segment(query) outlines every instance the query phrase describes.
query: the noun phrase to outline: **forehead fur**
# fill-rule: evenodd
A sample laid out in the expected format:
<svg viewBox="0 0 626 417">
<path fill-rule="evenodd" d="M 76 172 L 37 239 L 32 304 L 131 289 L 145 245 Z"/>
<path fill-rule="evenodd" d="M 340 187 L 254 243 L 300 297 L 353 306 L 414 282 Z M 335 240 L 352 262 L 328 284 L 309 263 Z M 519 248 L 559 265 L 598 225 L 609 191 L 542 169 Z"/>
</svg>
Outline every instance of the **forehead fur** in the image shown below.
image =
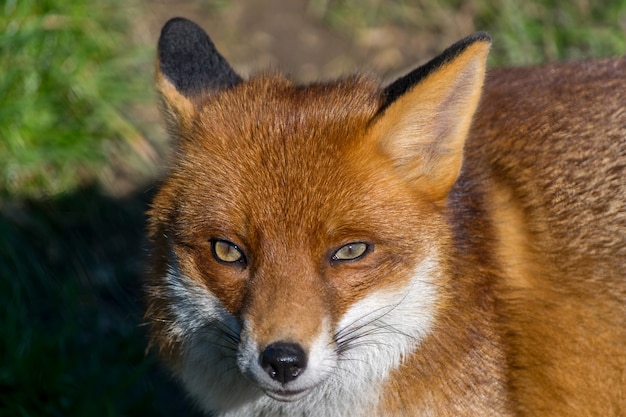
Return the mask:
<svg viewBox="0 0 626 417">
<path fill-rule="evenodd" d="M 348 145 L 350 140 L 362 133 L 378 109 L 382 99 L 377 84 L 365 78 L 355 77 L 330 83 L 300 86 L 281 76 L 260 76 L 227 90 L 207 94 L 199 98 L 195 117 L 176 133 L 180 153 L 178 163 L 192 162 L 198 156 L 202 165 L 207 165 L 207 158 L 218 163 L 226 163 L 219 157 L 228 157 L 229 162 L 237 163 L 239 168 L 247 162 L 258 163 L 258 158 L 266 159 L 279 156 L 285 163 L 291 157 L 297 158 L 299 164 L 306 160 L 306 152 L 331 152 Z"/>
<path fill-rule="evenodd" d="M 243 171 L 247 168 L 258 169 L 265 166 L 277 175 L 297 166 L 299 172 L 306 169 L 306 163 L 329 159 L 343 148 L 358 146 L 355 142 L 361 137 L 378 109 L 381 98 L 378 86 L 367 78 L 355 77 L 330 83 L 299 86 L 280 76 L 261 76 L 224 91 L 207 94 L 200 99 L 196 115 L 188 126 L 182 126 L 178 134 L 178 156 L 176 164 L 195 164 L 195 167 L 184 166 L 187 170 L 198 173 L 209 167 Z"/>
<path fill-rule="evenodd" d="M 366 123 L 375 115 L 382 101 L 381 92 L 376 82 L 364 77 L 356 76 L 333 82 L 304 85 L 298 85 L 280 74 L 258 76 L 227 90 L 207 93 L 198 99 L 198 110 L 188 139 L 197 144 L 208 140 L 216 144 L 227 138 L 206 134 L 210 131 L 227 134 L 229 140 L 239 139 L 245 146 L 256 146 L 261 138 L 249 138 L 242 135 L 256 133 L 268 136 L 265 140 L 292 138 L 297 141 L 297 136 L 304 140 L 310 134 L 337 128 L 348 123 L 352 125 Z"/>
<path fill-rule="evenodd" d="M 373 187 L 373 182 L 364 177 L 376 170 L 367 168 L 368 156 L 367 134 L 370 121 L 375 117 L 381 103 L 381 93 L 377 83 L 363 77 L 354 77 L 330 83 L 299 86 L 280 76 L 261 76 L 224 91 L 207 95 L 199 99 L 196 117 L 186 126 L 181 126 L 177 139 L 179 150 L 168 182 L 177 184 L 178 219 L 184 222 L 185 212 L 190 214 L 188 219 L 196 225 L 185 224 L 183 228 L 196 229 L 210 224 L 225 228 L 225 232 L 248 233 L 239 229 L 252 222 L 260 228 L 264 218 L 270 223 L 279 218 L 285 223 L 292 222 L 302 226 L 292 229 L 306 231 L 306 219 L 313 229 L 319 226 L 318 218 L 345 209 L 356 210 L 359 203 L 354 198 L 355 194 L 367 197 L 367 193 L 356 191 L 360 186 Z"/>
</svg>

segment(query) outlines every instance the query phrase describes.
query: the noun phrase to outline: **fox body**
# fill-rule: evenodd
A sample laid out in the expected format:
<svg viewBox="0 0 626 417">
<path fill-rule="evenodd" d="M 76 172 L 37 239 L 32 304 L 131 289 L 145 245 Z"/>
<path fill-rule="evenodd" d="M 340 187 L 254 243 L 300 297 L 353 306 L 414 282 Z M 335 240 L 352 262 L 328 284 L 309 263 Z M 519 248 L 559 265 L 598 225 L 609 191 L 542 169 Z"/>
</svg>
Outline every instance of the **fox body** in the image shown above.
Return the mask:
<svg viewBox="0 0 626 417">
<path fill-rule="evenodd" d="M 149 211 L 149 231 L 152 242 L 146 297 L 151 340 L 200 407 L 218 416 L 626 416 L 626 59 L 617 59 L 485 72 L 490 37 L 479 33 L 458 42 L 432 61 L 387 86 L 362 76 L 302 86 L 279 74 L 262 74 L 243 81 L 220 55 L 201 28 L 180 17 L 165 24 L 159 43 L 157 83 L 174 149 L 171 164 Z"/>
</svg>

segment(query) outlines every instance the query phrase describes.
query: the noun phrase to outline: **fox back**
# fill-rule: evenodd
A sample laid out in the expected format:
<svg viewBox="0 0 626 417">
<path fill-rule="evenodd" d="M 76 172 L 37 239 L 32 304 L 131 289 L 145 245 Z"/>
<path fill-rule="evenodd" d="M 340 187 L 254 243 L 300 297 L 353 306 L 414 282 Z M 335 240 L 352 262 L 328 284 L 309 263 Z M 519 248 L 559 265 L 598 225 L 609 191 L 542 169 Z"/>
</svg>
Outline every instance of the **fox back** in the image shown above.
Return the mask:
<svg viewBox="0 0 626 417">
<path fill-rule="evenodd" d="M 152 343 L 201 409 L 218 416 L 589 416 L 621 416 L 626 412 L 626 59 L 617 59 L 485 72 L 490 36 L 480 32 L 456 43 L 433 60 L 387 86 L 362 75 L 302 86 L 275 72 L 243 79 L 226 63 L 203 30 L 188 20 L 176 18 L 164 25 L 159 44 L 156 80 L 174 150 L 170 166 L 149 211 L 150 261 L 146 290 L 147 313 Z"/>
</svg>

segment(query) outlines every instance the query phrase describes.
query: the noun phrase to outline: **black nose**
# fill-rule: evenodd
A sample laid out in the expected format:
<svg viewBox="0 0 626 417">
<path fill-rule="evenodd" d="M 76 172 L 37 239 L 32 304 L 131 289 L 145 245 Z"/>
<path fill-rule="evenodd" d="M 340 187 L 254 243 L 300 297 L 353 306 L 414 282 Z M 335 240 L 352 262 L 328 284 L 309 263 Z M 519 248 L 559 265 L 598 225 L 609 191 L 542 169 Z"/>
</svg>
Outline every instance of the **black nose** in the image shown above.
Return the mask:
<svg viewBox="0 0 626 417">
<path fill-rule="evenodd" d="M 261 354 L 260 359 L 261 366 L 272 379 L 284 384 L 294 380 L 303 372 L 307 364 L 307 357 L 302 347 L 297 344 L 278 342 L 267 346 Z"/>
</svg>

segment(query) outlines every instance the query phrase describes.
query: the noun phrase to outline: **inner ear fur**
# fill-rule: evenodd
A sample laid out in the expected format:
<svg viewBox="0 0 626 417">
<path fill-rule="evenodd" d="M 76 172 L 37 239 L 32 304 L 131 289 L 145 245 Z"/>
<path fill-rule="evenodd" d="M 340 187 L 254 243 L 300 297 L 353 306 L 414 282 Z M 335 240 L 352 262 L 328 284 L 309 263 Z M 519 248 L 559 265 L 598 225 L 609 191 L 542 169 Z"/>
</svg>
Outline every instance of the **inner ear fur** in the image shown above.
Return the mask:
<svg viewBox="0 0 626 417">
<path fill-rule="evenodd" d="M 393 160 L 394 166 L 405 179 L 436 201 L 445 198 L 459 175 L 463 159 L 463 146 L 479 101 L 486 70 L 486 60 L 491 42 L 490 37 L 484 33 L 478 33 L 453 45 L 436 58 L 393 83 L 384 90 L 385 100 L 377 117 L 372 126 L 372 134 L 380 150 Z"/>
</svg>

